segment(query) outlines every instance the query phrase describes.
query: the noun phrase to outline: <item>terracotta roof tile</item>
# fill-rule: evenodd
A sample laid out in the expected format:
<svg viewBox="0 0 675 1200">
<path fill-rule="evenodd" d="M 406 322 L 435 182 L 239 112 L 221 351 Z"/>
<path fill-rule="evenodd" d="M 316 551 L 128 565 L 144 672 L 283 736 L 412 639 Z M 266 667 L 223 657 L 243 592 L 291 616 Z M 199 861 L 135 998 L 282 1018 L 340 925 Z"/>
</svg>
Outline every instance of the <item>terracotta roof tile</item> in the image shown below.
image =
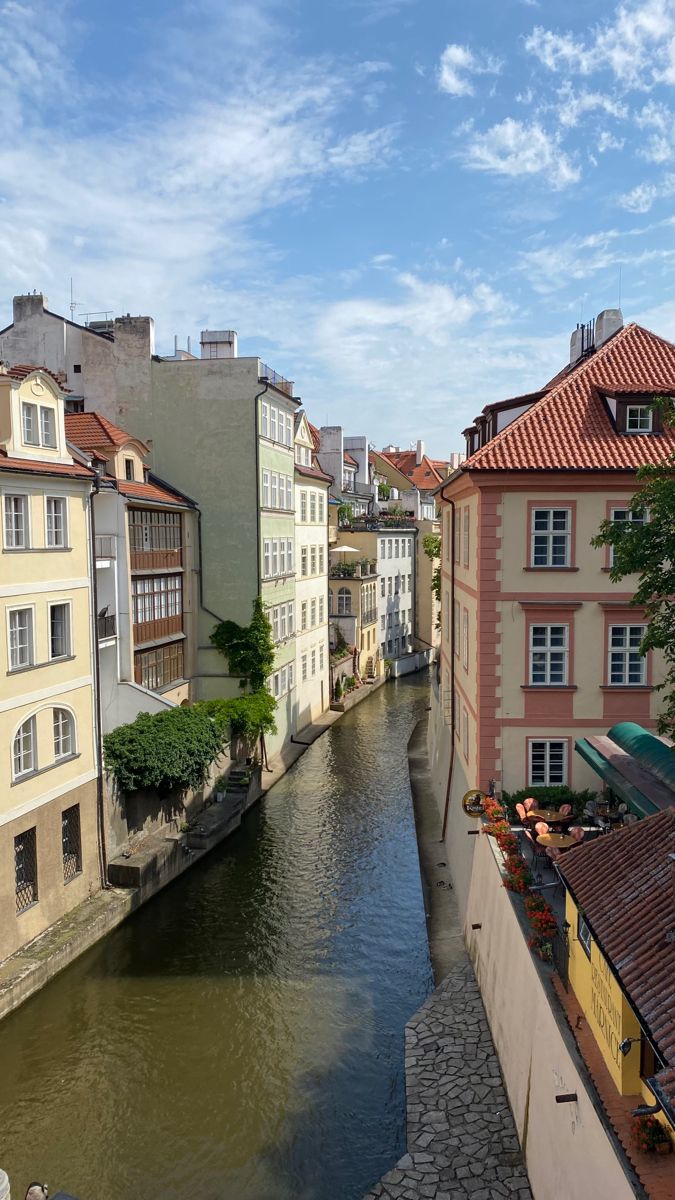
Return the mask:
<svg viewBox="0 0 675 1200">
<path fill-rule="evenodd" d="M 344 451 L 343 458 L 345 463 L 358 467 L 358 462 L 348 451 Z"/>
<path fill-rule="evenodd" d="M 170 504 L 180 507 L 194 507 L 194 502 L 183 494 L 166 486 L 163 486 L 151 476 L 150 481 L 142 483 L 124 480 L 119 480 L 117 486 L 120 493 L 130 498 L 165 504 Z"/>
<path fill-rule="evenodd" d="M 307 422 L 310 433 L 314 444 L 315 450 L 319 451 L 320 447 L 320 432 L 318 428 L 314 425 L 308 419 Z"/>
<path fill-rule="evenodd" d="M 108 447 L 119 448 L 131 441 L 138 442 L 146 453 L 148 448 L 137 438 L 112 423 L 102 414 L 98 412 L 66 413 L 65 418 L 66 435 L 69 441 L 85 450 L 102 449 Z"/>
<path fill-rule="evenodd" d="M 568 885 L 603 953 L 610 962 L 625 993 L 648 1030 L 667 1066 L 675 1068 L 675 941 L 668 941 L 666 935 L 675 929 L 672 869 L 669 855 L 675 854 L 675 806 L 622 829 L 575 848 L 560 861 L 560 874 Z"/>
<path fill-rule="evenodd" d="M 66 464 L 46 461 L 27 459 L 14 459 L 8 456 L 5 450 L 0 447 L 0 470 L 35 474 L 63 476 L 85 479 L 90 479 L 94 477 L 94 472 L 84 465 L 74 464 Z"/>
<path fill-rule="evenodd" d="M 324 472 L 317 467 L 308 467 L 302 464 L 295 463 L 295 471 L 302 475 L 330 483 L 333 483 L 333 477 Z"/>
<path fill-rule="evenodd" d="M 387 452 L 381 451 L 381 455 L 411 480 L 414 486 L 419 490 L 433 490 L 442 482 L 445 476 L 442 472 L 438 470 L 435 461 L 424 455 L 421 464 L 416 464 L 416 451 L 407 451 Z"/>
<path fill-rule="evenodd" d="M 31 374 L 38 371 L 50 377 L 57 385 L 62 392 L 69 392 L 69 389 L 64 386 L 64 381 L 52 371 L 43 366 L 32 364 L 15 364 L 5 369 L 5 374 L 14 379 L 19 380 L 23 380 Z"/>
<path fill-rule="evenodd" d="M 629 324 L 592 355 L 554 381 L 550 391 L 464 462 L 462 470 L 635 470 L 648 463 L 660 462 L 675 449 L 675 431 L 667 428 L 662 434 L 626 435 L 616 431 L 601 393 L 635 393 L 642 394 L 675 393 L 675 345 L 636 324 Z"/>
</svg>

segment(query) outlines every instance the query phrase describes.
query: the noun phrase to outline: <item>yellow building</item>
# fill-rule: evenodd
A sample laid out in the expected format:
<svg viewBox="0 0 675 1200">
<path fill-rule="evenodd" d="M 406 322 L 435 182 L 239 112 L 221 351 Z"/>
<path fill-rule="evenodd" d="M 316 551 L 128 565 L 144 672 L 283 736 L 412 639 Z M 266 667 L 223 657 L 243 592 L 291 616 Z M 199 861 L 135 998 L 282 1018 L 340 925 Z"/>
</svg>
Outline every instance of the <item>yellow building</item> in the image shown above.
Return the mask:
<svg viewBox="0 0 675 1200">
<path fill-rule="evenodd" d="M 19 366 L 0 370 L 0 485 L 2 509 L 2 552 L 0 559 L 0 652 L 4 682 L 0 695 L 0 919 L 0 960 L 8 956 L 101 887 L 101 873 L 97 796 L 98 765 L 93 641 L 92 562 L 89 509 L 94 473 L 68 451 L 64 425 L 64 395 L 56 379 L 44 369 Z"/>
<path fill-rule="evenodd" d="M 578 847 L 561 859 L 560 872 L 566 888 L 566 926 L 569 981 L 618 1092 L 634 1100 L 633 1110 L 643 1108 L 653 1112 L 675 1141 L 675 917 L 673 871 L 675 859 L 675 808 L 669 808 L 624 829 Z"/>
</svg>

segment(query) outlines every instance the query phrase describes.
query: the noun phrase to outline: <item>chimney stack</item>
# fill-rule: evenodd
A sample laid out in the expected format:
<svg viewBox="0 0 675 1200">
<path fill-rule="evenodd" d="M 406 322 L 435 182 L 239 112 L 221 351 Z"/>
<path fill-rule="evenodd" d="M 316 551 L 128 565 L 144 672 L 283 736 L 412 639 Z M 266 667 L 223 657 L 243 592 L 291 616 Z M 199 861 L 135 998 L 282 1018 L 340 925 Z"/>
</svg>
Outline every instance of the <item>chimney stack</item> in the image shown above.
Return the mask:
<svg viewBox="0 0 675 1200">
<path fill-rule="evenodd" d="M 604 310 L 599 313 L 596 319 L 595 326 L 595 347 L 598 348 L 612 336 L 622 328 L 624 323 L 621 310 L 617 308 Z"/>
<path fill-rule="evenodd" d="M 33 316 L 40 315 L 47 306 L 48 302 L 47 297 L 41 293 L 34 292 L 31 294 L 21 295 L 13 297 L 13 322 L 16 324 Z"/>
<path fill-rule="evenodd" d="M 424 443 L 422 440 L 418 440 L 416 446 L 416 465 L 420 467 L 425 451 Z"/>
</svg>

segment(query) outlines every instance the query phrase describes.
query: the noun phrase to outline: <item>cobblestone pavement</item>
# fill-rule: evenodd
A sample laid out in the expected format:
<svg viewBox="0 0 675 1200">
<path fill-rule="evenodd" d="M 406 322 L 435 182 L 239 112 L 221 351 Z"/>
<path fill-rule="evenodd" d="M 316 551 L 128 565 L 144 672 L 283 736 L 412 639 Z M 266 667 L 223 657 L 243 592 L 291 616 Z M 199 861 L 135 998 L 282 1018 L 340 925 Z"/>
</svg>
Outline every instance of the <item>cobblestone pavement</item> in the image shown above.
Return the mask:
<svg viewBox="0 0 675 1200">
<path fill-rule="evenodd" d="M 408 1152 L 363 1200 L 490 1200 L 499 1196 L 512 1200 L 533 1200 L 528 1178 L 477 982 L 469 960 L 464 956 L 410 1021 L 406 1030 L 406 1058 Z"/>
</svg>

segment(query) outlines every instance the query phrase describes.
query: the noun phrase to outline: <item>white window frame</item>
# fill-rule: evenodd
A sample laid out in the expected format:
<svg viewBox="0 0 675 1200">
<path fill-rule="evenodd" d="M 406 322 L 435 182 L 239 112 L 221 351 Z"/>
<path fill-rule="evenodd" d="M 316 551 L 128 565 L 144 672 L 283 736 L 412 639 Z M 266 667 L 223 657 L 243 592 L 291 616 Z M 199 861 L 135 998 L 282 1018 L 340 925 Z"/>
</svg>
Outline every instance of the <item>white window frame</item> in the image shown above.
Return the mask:
<svg viewBox="0 0 675 1200">
<path fill-rule="evenodd" d="M 462 611 L 462 664 L 464 669 L 468 671 L 469 663 L 469 615 L 468 610 L 464 609 Z"/>
<path fill-rule="evenodd" d="M 634 513 L 625 505 L 615 505 L 610 508 L 610 521 L 614 524 L 624 524 L 640 526 L 644 526 L 649 520 L 649 511 L 645 508 L 638 514 Z M 610 544 L 609 551 L 609 563 L 610 569 L 614 564 L 614 555 L 615 547 Z M 623 517 L 616 516 L 620 513 L 625 514 Z"/>
<path fill-rule="evenodd" d="M 306 490 L 302 490 L 300 493 L 300 523 L 307 524 L 308 499 L 308 495 Z"/>
<path fill-rule="evenodd" d="M 294 571 L 294 562 L 293 539 L 286 539 L 286 553 L 287 573 L 291 575 Z"/>
<path fill-rule="evenodd" d="M 305 631 L 308 627 L 307 623 L 308 619 L 308 603 L 306 600 L 301 602 L 301 631 Z"/>
<path fill-rule="evenodd" d="M 306 653 L 301 656 L 301 681 L 303 682 L 307 680 L 307 655 Z"/>
<path fill-rule="evenodd" d="M 612 624 L 608 626 L 607 669 L 607 686 L 628 687 L 642 687 L 646 685 L 646 673 L 647 659 L 638 653 L 637 647 L 645 635 L 646 625 L 642 624 Z M 613 645 L 613 639 L 615 633 L 623 632 L 623 645 Z M 631 678 L 631 667 L 639 666 L 639 679 Z M 620 674 L 620 678 L 614 678 L 614 674 Z"/>
<path fill-rule="evenodd" d="M 325 523 L 325 496 L 323 492 L 318 492 L 318 519 L 319 523 Z"/>
<path fill-rule="evenodd" d="M 30 492 L 13 490 L 3 493 L 3 546 L 6 551 L 17 551 L 30 549 L 32 545 Z M 24 539 L 22 543 L 12 544 L 8 541 L 7 508 L 8 501 L 13 501 L 18 499 L 22 501 L 23 509 L 23 527 Z"/>
<path fill-rule="evenodd" d="M 529 629 L 529 686 L 562 687 L 568 686 L 569 668 L 570 626 L 565 623 L 532 622 Z M 543 678 L 535 678 L 535 654 L 543 658 Z M 552 678 L 559 674 L 558 670 L 552 672 L 553 656 L 560 659 L 562 666 L 561 678 Z M 552 631 L 553 630 L 564 630 L 562 643 L 552 642 Z M 535 645 L 535 633 L 537 631 L 545 630 L 544 638 Z M 537 665 L 536 674 L 542 674 L 539 663 Z"/>
<path fill-rule="evenodd" d="M 318 614 L 319 624 L 323 624 L 325 619 L 324 612 L 325 612 L 324 605 L 324 596 L 320 596 L 318 604 Z"/>
<path fill-rule="evenodd" d="M 272 639 L 275 643 L 279 643 L 279 606 L 273 606 L 271 612 Z"/>
<path fill-rule="evenodd" d="M 649 405 L 643 404 L 627 404 L 626 409 L 626 433 L 633 434 L 653 433 L 653 410 Z M 631 421 L 632 415 L 638 423 L 631 428 Z M 641 423 L 646 416 L 647 424 Z"/>
<path fill-rule="evenodd" d="M 301 548 L 301 577 L 308 577 L 308 572 L 309 560 L 308 547 L 305 546 Z"/>
<path fill-rule="evenodd" d="M 269 578 L 271 574 L 271 539 L 263 539 L 263 578 Z"/>
<path fill-rule="evenodd" d="M 269 435 L 269 406 L 267 401 L 261 401 L 261 436 L 267 438 Z"/>
<path fill-rule="evenodd" d="M 267 469 L 263 469 L 262 474 L 262 501 L 263 507 L 270 507 L 270 473 Z"/>
<path fill-rule="evenodd" d="M 314 596 L 310 602 L 310 627 L 313 628 L 317 625 L 317 600 Z"/>
<path fill-rule="evenodd" d="M 71 758 L 77 754 L 76 723 L 74 715 L 71 710 L 62 706 L 52 708 L 52 725 L 54 745 L 54 758 L 56 762 Z M 65 737 L 61 727 L 63 722 L 59 721 L 60 730 L 57 734 L 57 714 L 62 714 L 66 717 L 67 733 Z M 68 749 L 59 751 L 56 746 L 62 744 L 66 737 L 68 741 Z"/>
<path fill-rule="evenodd" d="M 21 433 L 22 443 L 27 446 L 36 447 L 40 447 L 40 430 L 38 404 L 26 401 L 21 401 Z M 30 436 L 28 436 L 30 426 Z"/>
<path fill-rule="evenodd" d="M 45 543 L 47 548 L 54 549 L 68 549 L 69 524 L 68 497 L 60 495 L 53 494 L 44 496 L 45 528 Z M 57 504 L 62 507 L 62 528 L 63 540 L 59 542 L 53 540 L 55 525 L 52 517 L 52 526 L 50 535 L 50 505 Z"/>
<path fill-rule="evenodd" d="M 276 577 L 279 573 L 279 550 L 278 539 L 274 538 L 271 541 L 271 577 Z"/>
<path fill-rule="evenodd" d="M 569 745 L 567 739 L 553 738 L 528 738 L 527 745 L 528 781 L 527 786 L 566 786 L 568 782 L 568 765 Z M 540 758 L 535 771 L 535 754 Z M 552 750 L 555 755 L 555 761 L 552 761 Z"/>
<path fill-rule="evenodd" d="M 35 666 L 35 605 L 22 604 L 8 607 L 6 611 L 7 633 L 8 667 L 9 672 L 25 670 Z M 11 615 L 25 611 L 30 614 L 29 630 L 30 639 L 29 644 L 29 662 L 12 664 L 12 630 Z"/>
<path fill-rule="evenodd" d="M 39 415 L 40 444 L 46 448 L 57 449 L 56 410 L 50 406 L 40 406 Z M 45 429 L 45 415 L 48 415 L 51 428 L 52 440 L 48 440 Z"/>
<path fill-rule="evenodd" d="M 309 517 L 310 523 L 315 524 L 317 520 L 317 496 L 315 491 L 311 490 L 309 494 Z"/>
<path fill-rule="evenodd" d="M 572 508 L 564 505 L 552 505 L 550 506 L 539 506 L 531 509 L 531 528 L 530 567 L 536 569 L 569 568 L 571 562 Z M 556 540 L 562 541 L 564 548 L 564 562 L 553 562 L 554 557 L 558 557 Z M 566 513 L 564 529 L 554 526 L 554 514 Z M 546 526 L 537 527 L 537 514 L 547 514 Z M 542 557 L 542 548 L 546 561 L 536 562 L 537 557 Z"/>
<path fill-rule="evenodd" d="M 12 781 L 17 782 L 37 772 L 38 768 L 37 751 L 37 736 L 36 715 L 34 714 L 22 721 L 12 737 Z M 17 761 L 16 746 L 17 740 L 25 726 L 29 726 L 30 740 L 30 766 L 21 765 L 17 771 Z M 24 756 L 23 743 L 20 750 L 20 763 L 23 764 Z"/>
</svg>

